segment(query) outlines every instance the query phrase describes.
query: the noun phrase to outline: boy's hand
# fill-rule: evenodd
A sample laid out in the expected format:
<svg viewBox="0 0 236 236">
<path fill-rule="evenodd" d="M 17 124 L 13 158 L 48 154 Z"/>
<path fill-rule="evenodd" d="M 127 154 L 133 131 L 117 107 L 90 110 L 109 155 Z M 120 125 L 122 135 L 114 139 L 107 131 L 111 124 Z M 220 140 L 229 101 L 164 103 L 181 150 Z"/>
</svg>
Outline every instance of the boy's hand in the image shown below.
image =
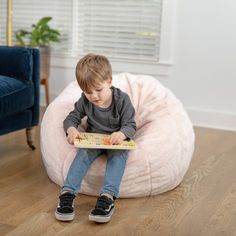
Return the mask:
<svg viewBox="0 0 236 236">
<path fill-rule="evenodd" d="M 79 132 L 75 127 L 69 127 L 67 130 L 68 137 L 67 135 L 67 140 L 70 144 L 74 144 L 74 142 L 76 138 L 81 138 L 82 140 L 82 137 Z"/>
<path fill-rule="evenodd" d="M 112 145 L 115 144 L 120 144 L 122 141 L 126 139 L 126 136 L 120 131 L 116 132 L 115 132 L 111 134 L 109 140 Z"/>
</svg>

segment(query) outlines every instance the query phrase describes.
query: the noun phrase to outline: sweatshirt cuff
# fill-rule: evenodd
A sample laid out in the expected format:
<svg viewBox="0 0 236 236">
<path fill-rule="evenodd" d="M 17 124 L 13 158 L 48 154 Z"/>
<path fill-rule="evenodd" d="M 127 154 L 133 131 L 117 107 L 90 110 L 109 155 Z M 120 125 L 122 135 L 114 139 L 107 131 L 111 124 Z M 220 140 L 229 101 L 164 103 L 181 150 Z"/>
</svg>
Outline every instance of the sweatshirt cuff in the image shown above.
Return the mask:
<svg viewBox="0 0 236 236">
<path fill-rule="evenodd" d="M 135 133 L 135 130 L 127 128 L 121 128 L 120 131 L 125 135 L 127 139 L 132 139 Z"/>
</svg>

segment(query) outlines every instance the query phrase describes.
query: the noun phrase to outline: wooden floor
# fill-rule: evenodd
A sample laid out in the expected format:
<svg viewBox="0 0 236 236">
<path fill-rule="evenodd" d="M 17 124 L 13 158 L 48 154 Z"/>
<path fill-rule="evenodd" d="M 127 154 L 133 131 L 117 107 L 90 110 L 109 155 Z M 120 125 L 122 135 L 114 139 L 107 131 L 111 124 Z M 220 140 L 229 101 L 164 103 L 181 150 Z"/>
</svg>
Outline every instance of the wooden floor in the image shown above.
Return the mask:
<svg viewBox="0 0 236 236">
<path fill-rule="evenodd" d="M 57 222 L 54 217 L 54 212 L 57 202 L 59 187 L 49 180 L 41 160 L 38 137 L 36 151 L 31 151 L 25 143 L 25 131 L 16 132 L 8 135 L 0 136 L 0 235 L 33 236 L 65 235 L 69 236 L 74 235 L 129 236 L 133 235 L 138 236 L 155 235 L 166 236 L 170 235 L 177 236 L 193 236 L 197 235 L 208 236 L 226 235 L 227 236 L 236 235 L 236 132 L 230 132 L 210 129 L 196 128 L 196 148 L 190 168 L 180 186 L 169 192 L 157 196 L 135 199 L 117 199 L 116 204 L 116 210 L 110 223 L 106 224 L 97 224 L 88 221 L 88 215 L 97 200 L 93 197 L 82 195 L 77 198 L 75 208 L 77 214 L 74 221 L 70 223 Z M 36 135 L 39 137 L 39 127 Z"/>
</svg>

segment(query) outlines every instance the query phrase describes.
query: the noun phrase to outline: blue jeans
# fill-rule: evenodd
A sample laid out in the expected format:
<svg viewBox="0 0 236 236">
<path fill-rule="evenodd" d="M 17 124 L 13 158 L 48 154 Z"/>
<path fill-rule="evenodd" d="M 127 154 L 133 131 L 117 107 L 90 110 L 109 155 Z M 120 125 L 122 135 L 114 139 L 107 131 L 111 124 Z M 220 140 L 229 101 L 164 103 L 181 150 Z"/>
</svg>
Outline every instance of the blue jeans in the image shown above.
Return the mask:
<svg viewBox="0 0 236 236">
<path fill-rule="evenodd" d="M 73 161 L 70 167 L 65 181 L 61 191 L 68 191 L 76 195 L 80 191 L 81 183 L 89 168 L 93 161 L 105 152 L 107 155 L 107 161 L 105 174 L 104 183 L 102 188 L 101 193 L 107 193 L 117 198 L 119 193 L 119 188 L 125 168 L 128 155 L 128 150 L 98 149 L 79 149 L 74 160 Z"/>
</svg>

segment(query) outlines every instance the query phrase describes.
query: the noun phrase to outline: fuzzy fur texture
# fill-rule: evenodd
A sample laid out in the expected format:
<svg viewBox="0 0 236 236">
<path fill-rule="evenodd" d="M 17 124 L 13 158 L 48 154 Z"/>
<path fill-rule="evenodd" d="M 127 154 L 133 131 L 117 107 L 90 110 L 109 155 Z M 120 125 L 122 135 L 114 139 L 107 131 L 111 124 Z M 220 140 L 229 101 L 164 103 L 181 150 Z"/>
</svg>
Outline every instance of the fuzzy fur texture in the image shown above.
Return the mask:
<svg viewBox="0 0 236 236">
<path fill-rule="evenodd" d="M 136 114 L 137 131 L 134 139 L 139 147 L 129 152 L 129 157 L 120 188 L 120 197 L 139 197 L 159 194 L 175 188 L 182 180 L 189 166 L 194 149 L 194 133 L 192 124 L 180 101 L 175 97 L 171 91 L 159 83 L 155 78 L 144 75 L 134 75 L 126 73 L 113 75 L 113 85 L 128 93 L 135 108 Z M 76 149 L 67 142 L 63 127 L 63 121 L 67 115 L 73 108 L 74 104 L 79 98 L 81 91 L 75 80 L 67 86 L 64 90 L 48 107 L 44 115 L 41 127 L 41 149 L 43 161 L 50 179 L 61 186 L 67 174 L 70 165 L 76 153 Z M 96 196 L 100 194 L 100 190 L 103 182 L 106 160 L 106 156 L 102 156 L 94 161 L 82 183 L 80 192 L 86 194 Z M 85 130 L 86 119 L 82 121 L 81 130 Z"/>
</svg>

